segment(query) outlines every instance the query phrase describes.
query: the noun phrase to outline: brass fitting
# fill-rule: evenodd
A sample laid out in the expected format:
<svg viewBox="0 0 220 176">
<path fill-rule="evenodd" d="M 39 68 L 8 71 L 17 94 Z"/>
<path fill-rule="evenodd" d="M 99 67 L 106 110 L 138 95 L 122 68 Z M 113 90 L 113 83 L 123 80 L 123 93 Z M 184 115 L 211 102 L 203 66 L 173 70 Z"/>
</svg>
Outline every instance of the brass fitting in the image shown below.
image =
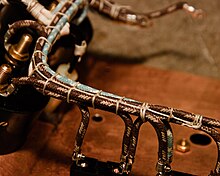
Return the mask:
<svg viewBox="0 0 220 176">
<path fill-rule="evenodd" d="M 182 139 L 178 141 L 177 141 L 176 145 L 176 149 L 178 152 L 185 153 L 190 151 L 190 143 L 184 138 Z"/>
<path fill-rule="evenodd" d="M 11 66 L 7 64 L 4 64 L 0 66 L 0 95 L 4 96 L 8 96 L 10 94 L 14 91 L 14 87 L 11 83 L 10 85 L 10 81 L 9 79 L 11 78 L 12 74 L 12 70 Z"/>
<path fill-rule="evenodd" d="M 6 60 L 11 64 L 15 66 L 19 66 L 19 63 L 27 61 L 29 58 L 29 53 L 28 51 L 31 44 L 33 40 L 32 36 L 29 34 L 23 34 L 19 42 L 18 43 L 13 45 L 9 48 L 8 53 L 9 56 L 6 55 Z"/>
<path fill-rule="evenodd" d="M 6 85 L 7 86 L 8 84 L 8 80 L 11 76 L 12 72 L 12 67 L 11 69 L 10 65 L 6 64 L 4 64 L 0 66 L 0 90 L 4 89 Z"/>
</svg>

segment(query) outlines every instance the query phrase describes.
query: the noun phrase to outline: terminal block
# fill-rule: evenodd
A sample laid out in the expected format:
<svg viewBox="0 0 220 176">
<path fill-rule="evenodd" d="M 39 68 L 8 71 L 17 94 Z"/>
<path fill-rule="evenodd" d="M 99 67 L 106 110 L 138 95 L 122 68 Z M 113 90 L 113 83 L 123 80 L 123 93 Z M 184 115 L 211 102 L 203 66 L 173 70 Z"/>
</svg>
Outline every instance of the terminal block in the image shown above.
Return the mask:
<svg viewBox="0 0 220 176">
<path fill-rule="evenodd" d="M 130 176 L 133 174 L 122 173 L 124 174 L 118 174 L 114 172 L 114 169 L 119 167 L 119 163 L 107 161 L 108 162 L 99 161 L 98 159 L 86 157 L 85 158 L 78 160 L 73 161 L 71 168 L 71 171 L 70 176 L 119 176 L 117 175 L 124 176 Z"/>
</svg>

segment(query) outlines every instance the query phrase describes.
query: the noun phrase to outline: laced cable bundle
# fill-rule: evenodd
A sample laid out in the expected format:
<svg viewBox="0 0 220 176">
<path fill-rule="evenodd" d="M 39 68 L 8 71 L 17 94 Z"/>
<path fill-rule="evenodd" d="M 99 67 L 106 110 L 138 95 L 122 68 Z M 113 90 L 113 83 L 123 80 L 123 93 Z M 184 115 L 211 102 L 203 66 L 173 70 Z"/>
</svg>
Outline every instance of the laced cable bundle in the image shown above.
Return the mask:
<svg viewBox="0 0 220 176">
<path fill-rule="evenodd" d="M 12 84 L 16 86 L 31 85 L 40 92 L 45 95 L 66 101 L 69 103 L 74 103 L 78 105 L 82 115 L 80 126 L 75 141 L 74 151 L 72 159 L 77 160 L 82 157 L 81 148 L 85 134 L 89 124 L 89 116 L 90 118 L 88 107 L 96 108 L 114 113 L 118 115 L 122 119 L 125 124 L 125 130 L 122 145 L 122 150 L 120 160 L 120 167 L 115 170 L 115 173 L 127 173 L 131 172 L 132 164 L 134 163 L 139 131 L 142 124 L 148 122 L 153 126 L 156 131 L 159 143 L 158 150 L 157 172 L 162 175 L 171 172 L 171 168 L 173 144 L 173 134 L 169 123 L 173 123 L 198 130 L 204 131 L 212 137 L 216 143 L 218 148 L 218 158 L 216 166 L 212 174 L 220 174 L 220 150 L 219 146 L 220 138 L 218 131 L 214 128 L 220 128 L 220 121 L 207 117 L 164 106 L 150 104 L 145 102 L 141 102 L 96 89 L 72 80 L 62 75 L 58 74 L 50 68 L 47 62 L 47 57 L 54 44 L 59 37 L 60 33 L 66 24 L 72 20 L 78 11 L 87 8 L 87 5 L 84 0 L 77 0 L 73 1 L 67 1 L 60 6 L 58 5 L 54 11 L 54 16 L 49 25 L 43 28 L 39 23 L 31 21 L 22 21 L 16 22 L 9 27 L 5 37 L 5 45 L 7 48 L 7 42 L 16 32 L 20 28 L 27 27 L 32 27 L 37 30 L 40 36 L 37 41 L 32 57 L 29 69 L 29 75 L 26 77 L 12 78 Z M 158 17 L 176 10 L 185 8 L 189 9 L 193 12 L 196 12 L 185 3 L 178 3 L 160 11 L 147 14 L 144 15 L 148 19 Z M 110 15 L 123 21 L 120 16 L 127 15 L 134 12 L 114 7 L 115 9 L 108 12 Z M 110 6 L 113 3 L 109 1 L 95 0 L 89 2 L 93 7 L 97 6 L 102 12 L 106 4 Z M 137 117 L 133 122 L 130 115 L 133 115 Z M 84 18 L 85 14 L 84 13 L 78 18 Z"/>
</svg>

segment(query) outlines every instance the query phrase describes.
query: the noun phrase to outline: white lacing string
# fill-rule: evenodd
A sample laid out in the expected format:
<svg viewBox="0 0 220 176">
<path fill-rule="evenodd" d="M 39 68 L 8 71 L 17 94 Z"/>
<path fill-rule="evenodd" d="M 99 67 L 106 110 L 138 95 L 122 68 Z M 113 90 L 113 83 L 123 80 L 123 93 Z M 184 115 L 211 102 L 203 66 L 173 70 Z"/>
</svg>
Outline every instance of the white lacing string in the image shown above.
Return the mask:
<svg viewBox="0 0 220 176">
<path fill-rule="evenodd" d="M 203 116 L 196 114 L 195 117 L 194 121 L 190 123 L 188 123 L 182 124 L 182 125 L 190 127 L 195 129 L 199 129 L 202 125 Z"/>
<path fill-rule="evenodd" d="M 149 104 L 144 102 L 141 107 L 140 112 L 140 116 L 143 122 L 147 121 L 146 120 L 145 115 L 146 117 L 146 111 L 150 108 Z"/>
<path fill-rule="evenodd" d="M 42 65 L 46 65 L 42 62 L 39 62 L 34 68 L 31 74 L 29 75 L 31 75 L 36 71 L 38 71 L 39 73 L 39 71 L 38 67 Z"/>
<path fill-rule="evenodd" d="M 45 41 L 49 46 L 50 49 L 52 46 L 51 42 L 48 41 L 48 39 L 42 36 L 40 37 L 39 37 L 36 43 L 38 43 L 39 42 L 40 44 L 40 40 L 41 40 Z"/>
<path fill-rule="evenodd" d="M 47 59 L 45 60 L 48 60 L 47 55 L 45 54 L 40 50 L 35 50 L 33 53 L 32 57 L 32 61 L 34 66 L 34 68 L 29 67 L 32 69 L 30 70 L 29 71 L 29 75 L 31 75 L 36 71 L 40 74 L 42 75 L 40 76 L 46 77 L 39 71 L 38 67 L 42 65 L 47 66 L 48 66 L 48 64 L 43 62 L 39 62 L 36 66 L 35 55 L 37 53 L 43 54 L 41 55 L 43 56 Z"/>
<path fill-rule="evenodd" d="M 182 124 L 180 125 L 186 126 L 190 128 L 199 129 L 202 125 L 203 116 L 199 115 L 195 115 L 194 118 L 194 120 L 192 122 L 187 120 L 183 120 L 182 118 L 177 117 L 173 115 L 172 118 L 178 121 L 180 121 L 178 122 Z"/>
<path fill-rule="evenodd" d="M 37 53 L 41 53 L 42 55 L 43 56 L 47 58 L 47 55 L 40 50 L 36 50 L 33 52 L 33 56 Z"/>
<path fill-rule="evenodd" d="M 173 108 L 170 108 L 170 114 L 167 120 L 169 123 L 170 121 L 170 119 L 173 118 Z"/>
<path fill-rule="evenodd" d="M 119 106 L 121 102 L 122 102 L 125 97 L 122 97 L 117 101 L 116 106 L 116 110 L 115 114 L 118 114 Z"/>
<path fill-rule="evenodd" d="M 59 38 L 61 36 L 61 32 L 58 26 L 52 26 L 48 25 L 47 27 L 46 25 L 46 29 L 52 29 L 53 31 L 53 29 L 57 30 L 58 34 L 57 38 Z"/>
<path fill-rule="evenodd" d="M 36 53 L 41 53 L 43 57 L 44 56 L 46 58 L 46 62 L 48 60 L 48 56 L 40 50 L 35 50 L 33 54 L 33 56 L 34 58 Z M 35 63 L 35 62 L 34 61 L 34 63 Z M 35 65 L 34 64 L 34 66 L 35 66 Z"/>
<path fill-rule="evenodd" d="M 99 90 L 92 98 L 92 105 L 95 110 L 95 99 L 99 96 L 101 95 L 102 90 Z"/>
<path fill-rule="evenodd" d="M 64 25 L 62 29 L 58 28 L 60 27 L 56 25 L 56 26 L 47 25 L 46 28 L 47 29 L 53 29 L 57 30 L 58 34 L 56 38 L 57 39 L 58 39 L 63 35 L 69 34 L 70 30 L 69 32 L 70 28 L 69 30 L 69 25 L 68 21 L 69 21 L 71 17 L 64 13 L 57 11 L 59 12 L 56 12 L 53 16 L 51 20 L 52 21 L 57 18 L 58 18 L 59 21 L 62 17 L 65 17 L 67 21 L 67 23 L 65 24 L 61 24 Z M 74 4 L 78 9 L 78 6 L 74 3 L 70 2 L 68 2 Z"/>
<path fill-rule="evenodd" d="M 68 90 L 67 97 L 67 103 L 70 103 L 70 95 L 71 91 L 77 88 L 77 85 L 79 85 L 79 82 L 77 82 Z"/>
<path fill-rule="evenodd" d="M 58 11 L 58 12 L 55 13 L 51 21 L 52 21 L 56 18 L 58 17 L 59 20 L 63 17 L 65 17 L 68 22 L 70 17 L 66 14 Z M 57 26 L 53 26 L 51 27 L 55 27 Z M 59 32 L 60 34 L 60 30 L 58 30 Z M 61 17 L 61 18 L 59 17 L 60 15 Z M 47 28 L 49 26 L 48 24 Z"/>
<path fill-rule="evenodd" d="M 50 80 L 51 82 L 58 74 L 59 73 L 55 73 L 55 74 L 45 81 L 42 93 L 44 94 L 42 95 L 45 95 L 45 91 L 46 87 Z"/>
<path fill-rule="evenodd" d="M 66 17 L 67 21 L 69 21 L 69 16 L 67 14 L 60 12 L 56 12 L 55 16 L 61 15 L 62 17 Z"/>
</svg>

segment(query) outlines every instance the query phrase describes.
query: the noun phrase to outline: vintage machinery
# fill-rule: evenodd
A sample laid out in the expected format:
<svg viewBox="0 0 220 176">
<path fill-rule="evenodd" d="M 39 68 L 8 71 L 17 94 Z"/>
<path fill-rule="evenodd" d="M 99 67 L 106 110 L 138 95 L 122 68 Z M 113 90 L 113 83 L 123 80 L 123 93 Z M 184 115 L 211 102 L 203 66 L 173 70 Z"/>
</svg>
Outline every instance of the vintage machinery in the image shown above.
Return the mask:
<svg viewBox="0 0 220 176">
<path fill-rule="evenodd" d="M 203 131 L 210 135 L 218 145 L 220 137 L 216 129 L 220 127 L 220 122 L 214 119 L 172 108 L 163 106 L 155 105 L 130 99 L 92 88 L 70 79 L 65 75 L 57 73 L 57 68 L 64 63 L 68 63 L 69 67 L 67 69 L 70 74 L 73 70 L 75 65 L 85 53 L 87 45 L 91 39 L 92 35 L 92 28 L 89 20 L 87 17 L 87 11 L 89 6 L 110 17 L 116 20 L 135 25 L 144 26 L 150 25 L 152 19 L 171 13 L 179 9 L 183 9 L 195 16 L 201 15 L 201 11 L 196 9 L 185 2 L 179 2 L 161 10 L 143 14 L 134 12 L 111 1 L 103 0 L 50 1 L 20 0 L 0 1 L 2 6 L 1 13 L 1 22 L 0 39 L 1 47 L 0 86 L 0 114 L 2 117 L 0 123 L 0 153 L 4 154 L 12 152 L 19 148 L 24 142 L 31 124 L 48 102 L 48 97 L 64 100 L 70 103 L 74 103 L 79 107 L 82 117 L 76 138 L 72 159 L 71 175 L 130 175 L 134 161 L 140 127 L 147 121 L 153 126 L 156 131 L 159 143 L 158 152 L 158 160 L 156 165 L 157 175 L 179 175 L 180 173 L 171 170 L 171 166 L 173 151 L 173 136 L 170 122 L 187 127 Z M 85 134 L 89 124 L 89 113 L 88 106 L 117 114 L 124 122 L 125 128 L 122 145 L 122 150 L 119 163 L 109 162 L 105 163 L 92 158 L 85 157 L 82 153 L 81 148 Z M 209 175 L 219 175 L 219 157 L 215 168 Z M 137 118 L 132 120 L 131 115 Z"/>
<path fill-rule="evenodd" d="M 27 76 L 31 55 L 33 52 L 35 42 L 39 36 L 31 24 L 26 21 L 23 22 L 23 26 L 10 40 L 6 45 L 4 42 L 4 36 L 8 28 L 8 25 L 23 19 L 34 19 L 25 9 L 21 4 L 16 5 L 12 4 L 4 7 L 1 11 L 1 59 L 1 112 L 2 116 L 1 135 L 3 143 L 1 145 L 1 154 L 9 153 L 17 149 L 22 145 L 28 133 L 31 124 L 48 102 L 48 98 L 37 91 L 31 86 L 28 85 L 21 88 L 16 88 L 11 84 L 10 79 L 13 77 Z M 74 65 L 78 62 L 79 56 L 75 56 L 73 55 L 75 44 L 81 44 L 82 40 L 90 41 L 92 34 L 92 29 L 89 20 L 85 18 L 85 21 L 79 26 L 72 24 L 71 25 L 72 32 L 67 36 L 61 38 L 56 44 L 55 48 L 51 51 L 50 56 L 52 59 L 51 67 L 56 70 L 59 65 L 63 63 L 71 63 L 70 65 L 69 72 L 71 73 L 74 68 Z M 66 60 L 59 60 L 60 57 Z M 21 14 L 18 16 L 14 15 L 16 14 Z M 8 94 L 12 94 L 9 97 Z"/>
</svg>

